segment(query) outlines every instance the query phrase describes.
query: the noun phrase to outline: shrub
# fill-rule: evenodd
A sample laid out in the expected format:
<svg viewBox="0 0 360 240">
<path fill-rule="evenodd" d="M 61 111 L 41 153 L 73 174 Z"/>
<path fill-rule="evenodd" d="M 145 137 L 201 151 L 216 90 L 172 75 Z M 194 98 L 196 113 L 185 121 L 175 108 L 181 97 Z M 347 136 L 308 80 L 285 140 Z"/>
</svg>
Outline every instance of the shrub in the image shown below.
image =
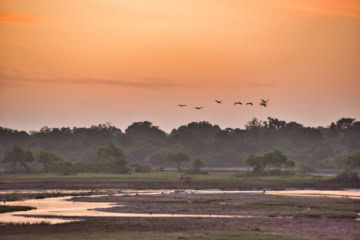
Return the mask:
<svg viewBox="0 0 360 240">
<path fill-rule="evenodd" d="M 348 183 L 360 183 L 360 179 L 357 173 L 351 171 L 345 170 L 341 172 L 335 177 L 335 181 L 339 182 Z"/>
<path fill-rule="evenodd" d="M 152 171 L 151 167 L 139 164 L 132 164 L 131 167 L 134 172 L 139 173 L 148 173 Z"/>
</svg>

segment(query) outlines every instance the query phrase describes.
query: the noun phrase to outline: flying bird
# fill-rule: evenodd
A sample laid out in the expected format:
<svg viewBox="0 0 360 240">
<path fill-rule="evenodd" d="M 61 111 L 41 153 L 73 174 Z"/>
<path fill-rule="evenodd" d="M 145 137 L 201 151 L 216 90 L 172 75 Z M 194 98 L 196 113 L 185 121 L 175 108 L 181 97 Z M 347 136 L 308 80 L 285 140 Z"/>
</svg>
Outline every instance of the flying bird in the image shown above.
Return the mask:
<svg viewBox="0 0 360 240">
<path fill-rule="evenodd" d="M 200 110 L 204 108 L 205 107 L 195 107 L 195 109 Z"/>
<path fill-rule="evenodd" d="M 221 104 L 222 104 L 223 100 L 215 100 L 216 103 Z"/>
<path fill-rule="evenodd" d="M 236 102 L 235 101 L 234 106 L 238 104 L 241 105 L 242 105 L 242 102 Z"/>
<path fill-rule="evenodd" d="M 246 102 L 246 105 L 250 105 L 253 106 L 253 103 L 252 102 L 248 102 L 247 104 Z"/>
<path fill-rule="evenodd" d="M 267 105 L 269 100 L 270 99 L 266 100 L 261 99 L 262 102 L 259 104 L 262 106 L 267 107 Z"/>
<path fill-rule="evenodd" d="M 185 107 L 187 106 L 183 104 L 179 104 L 176 106 L 181 107 Z"/>
</svg>

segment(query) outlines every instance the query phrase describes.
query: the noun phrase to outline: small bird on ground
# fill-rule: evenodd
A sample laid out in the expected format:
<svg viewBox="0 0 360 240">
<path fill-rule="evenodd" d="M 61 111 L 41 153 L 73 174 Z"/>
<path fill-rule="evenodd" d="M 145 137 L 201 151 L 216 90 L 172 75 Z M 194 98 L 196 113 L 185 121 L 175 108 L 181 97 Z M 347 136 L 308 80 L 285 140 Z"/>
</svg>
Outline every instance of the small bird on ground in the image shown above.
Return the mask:
<svg viewBox="0 0 360 240">
<path fill-rule="evenodd" d="M 250 105 L 253 106 L 253 103 L 252 102 L 248 102 L 247 104 L 246 102 L 246 105 Z"/>
<path fill-rule="evenodd" d="M 223 100 L 215 100 L 216 103 L 221 104 L 222 104 Z"/>
<path fill-rule="evenodd" d="M 183 104 L 179 104 L 176 106 L 181 107 L 185 107 L 187 106 Z"/>
<path fill-rule="evenodd" d="M 238 105 L 242 105 L 242 102 L 236 102 L 235 101 L 234 106 L 238 104 Z"/>
<path fill-rule="evenodd" d="M 200 110 L 204 108 L 205 107 L 195 107 L 196 110 Z"/>
</svg>

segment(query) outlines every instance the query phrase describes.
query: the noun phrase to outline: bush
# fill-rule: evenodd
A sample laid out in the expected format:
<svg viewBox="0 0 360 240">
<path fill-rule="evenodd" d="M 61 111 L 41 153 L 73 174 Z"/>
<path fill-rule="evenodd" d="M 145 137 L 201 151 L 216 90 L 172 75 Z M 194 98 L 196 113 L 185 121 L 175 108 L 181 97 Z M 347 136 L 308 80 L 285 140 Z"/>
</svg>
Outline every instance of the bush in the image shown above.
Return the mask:
<svg viewBox="0 0 360 240">
<path fill-rule="evenodd" d="M 132 164 L 131 167 L 134 172 L 139 173 L 148 173 L 152 171 L 151 167 L 139 164 Z"/>
<path fill-rule="evenodd" d="M 235 173 L 235 177 L 237 178 L 246 177 L 263 176 L 294 176 L 295 174 L 295 172 L 291 170 L 272 169 L 271 169 L 267 170 L 264 170 L 260 172 L 239 172 Z"/>
<path fill-rule="evenodd" d="M 76 175 L 77 173 L 75 168 L 74 170 L 73 164 L 70 162 L 61 162 L 58 166 L 57 171 L 59 174 L 64 175 Z"/>
<path fill-rule="evenodd" d="M 357 173 L 351 171 L 345 170 L 341 172 L 335 177 L 335 181 L 339 182 L 348 183 L 360 183 L 360 179 Z"/>
</svg>

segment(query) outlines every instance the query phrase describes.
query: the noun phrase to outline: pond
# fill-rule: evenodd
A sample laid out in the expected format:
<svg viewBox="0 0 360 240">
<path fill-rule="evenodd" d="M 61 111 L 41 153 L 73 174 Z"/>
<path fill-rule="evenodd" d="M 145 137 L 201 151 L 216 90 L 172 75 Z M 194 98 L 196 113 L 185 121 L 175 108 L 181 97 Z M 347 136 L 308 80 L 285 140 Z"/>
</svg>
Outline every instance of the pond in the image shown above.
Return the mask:
<svg viewBox="0 0 360 240">
<path fill-rule="evenodd" d="M 53 197 L 41 199 L 30 199 L 18 201 L 5 202 L 1 202 L 1 205 L 18 206 L 26 206 L 35 207 L 35 210 L 14 212 L 0 214 L 0 222 L 23 223 L 39 223 L 44 222 L 52 224 L 64 223 L 78 221 L 85 217 L 183 217 L 206 218 L 254 218 L 260 216 L 246 215 L 213 215 L 191 214 L 162 214 L 140 213 L 126 213 L 106 212 L 101 210 L 116 207 L 127 207 L 118 203 L 104 202 L 82 202 L 72 201 L 73 196 L 65 196 L 61 197 Z M 89 197 L 95 197 L 111 195 L 113 196 L 132 195 L 150 195 L 173 194 L 234 194 L 234 193 L 283 195 L 287 196 L 324 197 L 348 198 L 355 199 L 360 199 L 360 190 L 338 190 L 334 191 L 320 190 L 296 190 L 274 191 L 234 191 L 210 190 L 145 190 L 141 191 L 125 190 L 120 190 L 112 189 L 109 194 L 105 195 L 95 194 Z M 90 192 L 85 190 L 71 191 L 72 194 Z M 69 189 L 63 192 L 60 190 L 54 190 L 58 193 L 70 193 Z M 14 193 L 14 191 L 2 191 L 1 194 Z M 37 193 L 35 190 L 31 193 Z M 37 191 L 40 193 L 44 191 Z M 18 191 L 18 193 L 23 191 Z"/>
</svg>

